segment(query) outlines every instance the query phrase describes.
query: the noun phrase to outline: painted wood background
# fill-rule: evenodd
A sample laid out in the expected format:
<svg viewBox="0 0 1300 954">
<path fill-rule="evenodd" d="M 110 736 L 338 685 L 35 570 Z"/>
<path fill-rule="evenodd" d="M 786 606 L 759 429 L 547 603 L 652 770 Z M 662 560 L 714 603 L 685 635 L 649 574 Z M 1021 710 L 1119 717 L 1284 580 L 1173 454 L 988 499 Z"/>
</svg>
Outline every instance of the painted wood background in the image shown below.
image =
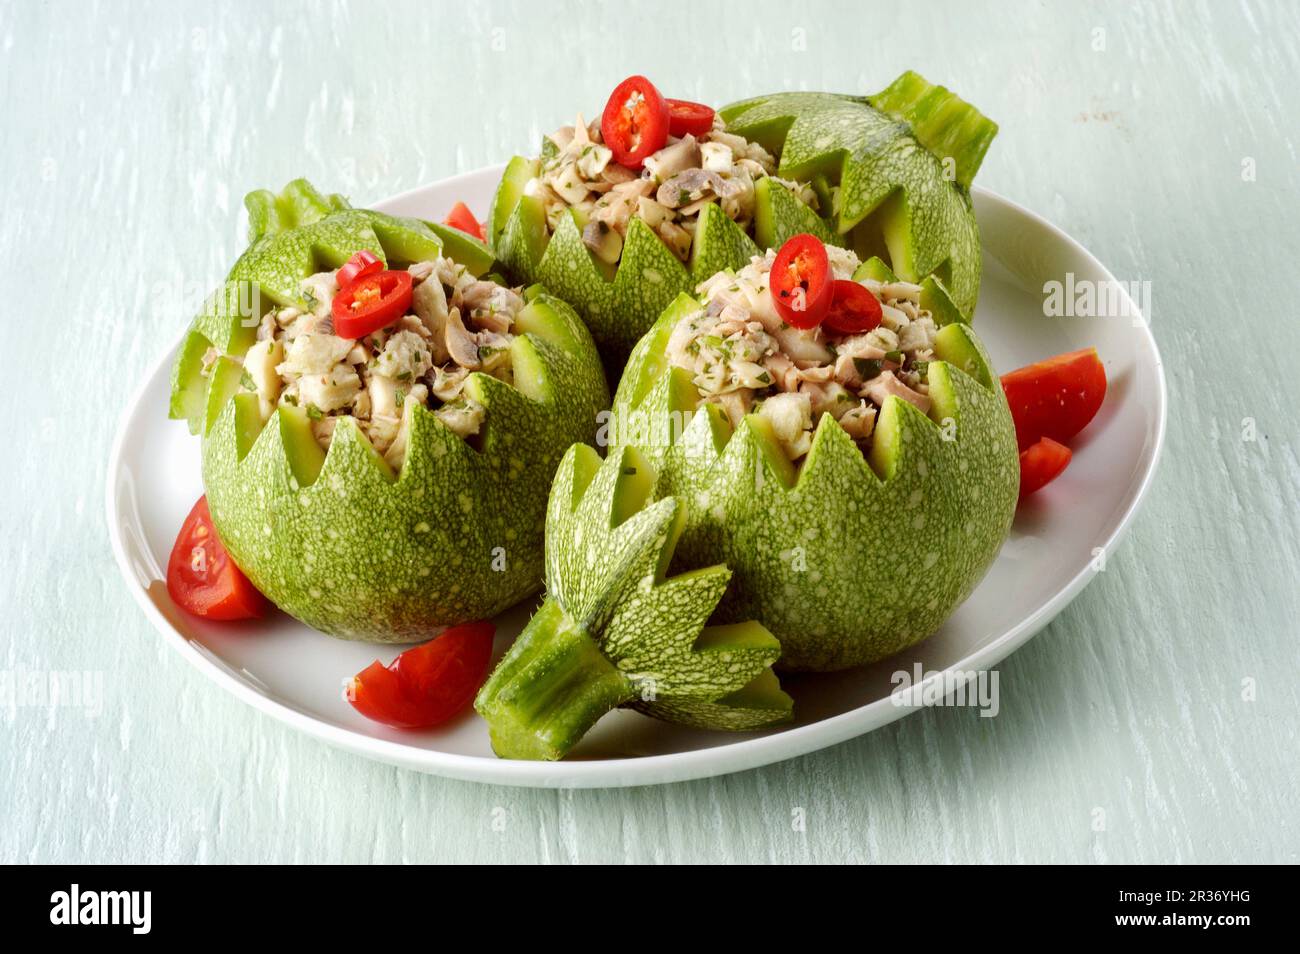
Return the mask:
<svg viewBox="0 0 1300 954">
<path fill-rule="evenodd" d="M 0 711 L 0 861 L 1171 861 L 1300 860 L 1300 660 L 1297 268 L 1300 245 L 1300 7 L 1290 3 L 1016 4 L 823 2 L 715 4 L 656 3 L 323 5 L 316 13 L 288 4 L 38 3 L 0 4 L 0 305 L 10 409 L 0 417 L 4 495 L 0 496 L 0 665 L 6 673 L 93 671 L 104 680 L 101 713 L 7 703 Z M 112 426 L 139 378 L 187 317 L 160 288 L 216 284 L 240 246 L 242 193 L 302 175 L 362 203 L 526 150 L 579 105 L 593 115 L 616 80 L 646 71 L 681 96 L 717 103 L 780 88 L 873 91 L 908 66 L 958 90 L 1003 124 L 980 181 L 1048 217 L 1085 243 L 1123 280 L 1152 281 L 1154 327 L 1171 381 L 1169 448 L 1151 499 L 1110 567 L 1047 630 L 1003 665 L 1001 716 L 982 720 L 974 710 L 928 710 L 841 746 L 784 764 L 716 780 L 626 791 L 548 792 L 487 787 L 407 773 L 334 751 L 255 713 L 202 678 L 165 647 L 126 593 L 109 552 L 101 504 Z"/>
</svg>

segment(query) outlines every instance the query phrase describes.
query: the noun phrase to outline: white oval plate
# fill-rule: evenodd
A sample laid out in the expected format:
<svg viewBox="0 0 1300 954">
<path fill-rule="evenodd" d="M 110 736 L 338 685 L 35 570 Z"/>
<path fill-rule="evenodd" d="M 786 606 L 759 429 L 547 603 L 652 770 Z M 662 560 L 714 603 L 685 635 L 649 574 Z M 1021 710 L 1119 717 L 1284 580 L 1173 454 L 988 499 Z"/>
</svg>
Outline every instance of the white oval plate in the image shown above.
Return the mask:
<svg viewBox="0 0 1300 954">
<path fill-rule="evenodd" d="M 794 723 L 756 735 L 683 729 L 620 710 L 604 718 L 567 760 L 554 764 L 498 760 L 490 749 L 486 725 L 470 711 L 438 730 L 412 733 L 387 728 L 360 717 L 341 697 L 342 681 L 378 657 L 390 661 L 395 649 L 333 640 L 285 616 L 242 624 L 208 624 L 176 609 L 167 593 L 162 574 L 174 536 L 201 489 L 198 445 L 183 423 L 166 419 L 169 372 L 179 341 L 161 357 L 121 421 L 109 465 L 106 512 L 115 555 L 129 588 L 163 637 L 201 672 L 254 707 L 327 742 L 384 762 L 456 778 L 525 786 L 578 787 L 644 785 L 726 774 L 807 753 L 878 728 L 911 710 L 891 696 L 891 674 L 920 665 L 928 682 L 992 667 L 1045 626 L 1092 578 L 1098 555 L 1111 552 L 1130 523 L 1151 481 L 1164 437 L 1166 396 L 1162 366 L 1154 340 L 1126 293 L 1117 302 L 1132 311 L 1121 317 L 1045 317 L 1043 288 L 1048 281 L 1113 283 L 1112 275 L 1079 244 L 1039 217 L 991 192 L 976 190 L 975 203 L 984 245 L 984 274 L 976 327 L 1002 371 L 1062 352 L 1096 345 L 1111 383 L 1098 419 L 1073 443 L 1074 459 L 1065 474 L 1021 508 L 1009 539 L 984 581 L 937 634 L 913 649 L 871 667 L 837 674 L 787 676 L 782 682 L 796 699 Z M 377 203 L 382 211 L 440 220 L 457 199 L 481 212 L 487 208 L 502 166 L 462 175 Z M 518 634 L 533 603 L 529 601 L 499 618 L 498 653 Z"/>
</svg>

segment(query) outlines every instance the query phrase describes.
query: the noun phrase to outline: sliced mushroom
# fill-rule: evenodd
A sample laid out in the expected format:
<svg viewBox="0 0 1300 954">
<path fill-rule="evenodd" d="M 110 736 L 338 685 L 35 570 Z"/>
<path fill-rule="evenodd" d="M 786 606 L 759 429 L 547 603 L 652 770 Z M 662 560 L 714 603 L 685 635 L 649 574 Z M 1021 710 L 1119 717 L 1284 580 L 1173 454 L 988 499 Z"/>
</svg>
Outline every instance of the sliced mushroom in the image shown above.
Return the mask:
<svg viewBox="0 0 1300 954">
<path fill-rule="evenodd" d="M 443 364 L 448 360 L 449 354 L 445 344 L 448 307 L 445 291 L 440 280 L 425 280 L 414 288 L 412 295 L 412 309 L 430 333 L 430 346 L 434 364 Z"/>
<path fill-rule="evenodd" d="M 611 265 L 616 264 L 620 258 L 623 246 L 623 237 L 605 221 L 600 219 L 592 219 L 584 228 L 582 236 L 584 243 L 599 260 Z"/>
<path fill-rule="evenodd" d="M 700 168 L 689 168 L 671 177 L 662 183 L 657 190 L 656 197 L 661 204 L 674 209 L 689 205 L 710 194 L 721 195 L 729 191 L 725 181 L 717 173 Z"/>
<path fill-rule="evenodd" d="M 448 312 L 446 327 L 446 348 L 452 359 L 459 365 L 472 371 L 480 370 L 481 364 L 478 353 L 478 346 L 473 336 L 465 327 L 462 321 L 459 309 L 453 308 Z"/>
<path fill-rule="evenodd" d="M 684 170 L 699 166 L 701 159 L 699 144 L 693 135 L 688 134 L 676 143 L 669 144 L 646 159 L 644 163 L 644 175 L 656 183 L 662 183 Z"/>
<path fill-rule="evenodd" d="M 601 182 L 613 185 L 618 185 L 638 178 L 636 173 L 624 166 L 614 163 L 609 163 L 602 171 L 600 175 Z"/>
</svg>

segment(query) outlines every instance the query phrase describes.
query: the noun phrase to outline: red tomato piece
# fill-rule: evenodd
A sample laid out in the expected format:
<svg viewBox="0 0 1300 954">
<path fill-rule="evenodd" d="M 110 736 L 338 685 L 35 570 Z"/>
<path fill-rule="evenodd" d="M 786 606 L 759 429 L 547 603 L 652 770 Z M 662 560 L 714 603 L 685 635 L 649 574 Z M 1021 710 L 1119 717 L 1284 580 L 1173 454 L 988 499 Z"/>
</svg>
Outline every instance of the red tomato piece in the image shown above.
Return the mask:
<svg viewBox="0 0 1300 954">
<path fill-rule="evenodd" d="M 1056 356 L 1003 375 L 1001 381 L 1015 424 L 1020 449 L 1028 448 L 1042 437 L 1049 437 L 1058 442 L 1067 442 L 1091 421 L 1103 402 L 1107 387 L 1106 373 L 1094 347 Z"/>
<path fill-rule="evenodd" d="M 842 334 L 856 334 L 868 332 L 881 325 L 883 313 L 880 301 L 864 286 L 857 282 L 846 280 L 835 280 L 832 286 L 832 300 L 823 322 L 824 328 Z"/>
<path fill-rule="evenodd" d="M 205 496 L 197 500 L 184 522 L 169 557 L 166 584 L 173 602 L 193 615 L 213 620 L 235 620 L 262 616 L 269 603 L 230 558 L 215 531 Z"/>
<path fill-rule="evenodd" d="M 1069 448 L 1045 436 L 1020 453 L 1020 485 L 1019 496 L 1021 500 L 1045 486 L 1061 474 L 1070 462 L 1072 454 Z"/>
<path fill-rule="evenodd" d="M 462 202 L 457 201 L 441 224 L 452 227 L 471 235 L 482 241 L 486 241 L 486 235 L 484 227 L 476 218 L 467 206 Z"/>
<path fill-rule="evenodd" d="M 488 674 L 495 628 L 494 623 L 482 621 L 451 627 L 431 641 L 403 652 L 387 667 L 376 661 L 349 680 L 345 692 L 346 699 L 360 713 L 373 720 L 399 728 L 427 728 L 445 721 L 469 705 Z"/>
<path fill-rule="evenodd" d="M 380 272 L 384 270 L 384 264 L 378 257 L 368 250 L 361 250 L 352 255 L 344 265 L 336 271 L 336 281 L 339 288 L 343 289 L 361 279 Z"/>
<path fill-rule="evenodd" d="M 669 132 L 669 111 L 667 103 L 653 84 L 644 76 L 634 75 L 620 83 L 609 97 L 602 116 L 601 129 L 604 144 L 612 151 L 616 162 L 631 169 L 640 169 L 644 160 L 665 145 Z"/>
<path fill-rule="evenodd" d="M 770 276 L 770 288 L 777 312 L 785 322 L 795 328 L 808 329 L 820 325 L 830 307 L 832 296 L 832 282 L 828 259 L 823 242 L 811 234 L 801 233 L 792 237 L 783 244 L 775 257 Z"/>
<path fill-rule="evenodd" d="M 407 271 L 382 271 L 362 279 L 343 289 L 333 298 L 332 311 L 336 334 L 343 338 L 360 339 L 396 321 L 404 315 L 411 305 L 413 288 L 412 276 Z"/>
<path fill-rule="evenodd" d="M 704 104 L 668 98 L 666 102 L 669 110 L 669 129 L 670 135 L 681 138 L 688 134 L 699 137 L 712 129 L 715 111 Z"/>
</svg>

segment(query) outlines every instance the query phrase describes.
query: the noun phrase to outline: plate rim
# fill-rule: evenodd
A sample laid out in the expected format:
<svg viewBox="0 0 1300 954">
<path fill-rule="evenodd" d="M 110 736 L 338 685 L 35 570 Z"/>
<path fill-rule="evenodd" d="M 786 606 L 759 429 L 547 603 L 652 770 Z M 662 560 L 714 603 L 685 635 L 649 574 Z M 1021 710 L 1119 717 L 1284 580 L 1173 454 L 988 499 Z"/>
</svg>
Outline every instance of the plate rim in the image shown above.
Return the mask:
<svg viewBox="0 0 1300 954">
<path fill-rule="evenodd" d="M 744 771 L 823 749 L 889 724 L 922 706 L 898 704 L 888 696 L 812 723 L 705 748 L 665 754 L 576 761 L 535 762 L 444 752 L 371 736 L 321 720 L 257 690 L 212 655 L 204 652 L 168 621 L 138 581 L 123 541 L 116 502 L 130 422 L 141 410 L 146 390 L 182 344 L 186 328 L 148 368 L 118 419 L 108 463 L 105 486 L 105 515 L 115 562 L 136 603 L 168 643 L 205 676 L 258 711 L 337 748 L 393 765 L 460 780 L 528 787 L 587 788 L 665 784 Z M 980 671 L 996 665 L 1038 633 L 1082 591 L 1097 574 L 1087 562 L 1069 582 L 1033 612 L 991 642 L 948 667 L 927 673 L 915 698 L 925 698 L 925 690 L 955 671 Z M 1168 394 L 1162 358 L 1150 325 L 1150 315 L 1144 315 L 1138 325 L 1154 360 L 1159 404 L 1153 446 L 1134 497 L 1102 545 L 1109 554 L 1123 540 L 1153 484 L 1166 441 Z M 1115 281 L 1114 275 L 1092 252 L 1058 226 L 1023 205 L 978 185 L 971 192 L 1050 231 L 1078 254 L 1097 263 L 1108 280 Z M 497 164 L 428 183 L 371 204 L 378 210 L 411 200 L 433 187 L 446 187 L 505 167 Z"/>
</svg>

